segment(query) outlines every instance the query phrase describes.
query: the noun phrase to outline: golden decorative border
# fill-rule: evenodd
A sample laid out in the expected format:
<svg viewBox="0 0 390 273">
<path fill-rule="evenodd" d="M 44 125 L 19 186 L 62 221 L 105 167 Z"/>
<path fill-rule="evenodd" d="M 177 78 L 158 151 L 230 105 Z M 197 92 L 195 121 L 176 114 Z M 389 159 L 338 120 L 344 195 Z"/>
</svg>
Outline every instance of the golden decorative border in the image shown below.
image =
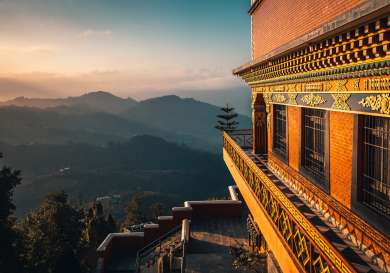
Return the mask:
<svg viewBox="0 0 390 273">
<path fill-rule="evenodd" d="M 374 111 L 379 111 L 380 113 L 390 115 L 390 94 L 382 94 L 378 95 L 368 96 L 358 102 L 361 105 L 366 108 L 369 108 Z"/>
<path fill-rule="evenodd" d="M 331 107 L 332 109 L 336 109 L 340 110 L 349 111 L 350 109 L 350 107 L 347 102 L 351 95 L 350 93 L 341 93 L 339 94 L 331 94 L 334 101 Z"/>
<path fill-rule="evenodd" d="M 378 76 L 366 77 L 358 77 L 342 80 L 334 80 L 316 81 L 316 79 L 312 79 L 312 82 L 307 83 L 303 82 L 299 82 L 294 84 L 286 84 L 278 83 L 271 85 L 256 85 L 252 87 L 252 92 L 259 93 L 264 93 L 269 92 L 273 93 L 280 92 L 316 93 L 321 92 L 346 92 L 350 93 L 369 92 L 389 92 L 390 88 L 390 75 L 384 75 L 379 77 Z"/>
<path fill-rule="evenodd" d="M 352 234 L 356 234 L 356 230 L 360 231 L 361 236 L 355 235 L 357 241 L 359 237 L 367 237 L 361 239 L 360 244 L 367 243 L 368 238 L 370 240 L 368 250 L 372 250 L 377 257 L 383 257 L 384 261 L 390 262 L 390 238 L 378 231 L 357 215 L 345 207 L 336 200 L 320 189 L 294 170 L 287 166 L 281 161 L 273 156 L 268 157 L 268 164 L 273 172 L 277 173 L 291 183 L 293 188 L 306 196 L 309 200 L 313 201 L 321 207 L 321 209 L 338 220 L 338 224 L 342 225 Z"/>
<path fill-rule="evenodd" d="M 311 93 L 307 95 L 304 95 L 301 100 L 303 102 L 307 105 L 314 107 L 315 106 L 320 105 L 326 102 L 326 100 L 322 97 L 318 95 L 313 95 L 315 94 Z"/>
<path fill-rule="evenodd" d="M 368 92 L 356 92 L 352 93 L 346 92 L 335 93 L 337 92 L 301 93 L 300 92 L 294 93 L 252 93 L 252 108 L 255 107 L 257 97 L 262 95 L 266 106 L 266 110 L 269 114 L 271 104 L 281 104 L 299 107 L 303 107 L 343 112 L 354 114 L 369 115 L 384 117 L 390 117 L 390 93 L 383 93 L 383 91 L 378 91 L 374 93 Z"/>
<path fill-rule="evenodd" d="M 336 248 L 324 238 L 320 231 L 315 228 L 302 214 L 282 192 L 274 184 L 257 166 L 235 142 L 225 131 L 224 136 L 225 140 L 230 144 L 235 151 L 256 176 L 261 180 L 270 192 L 271 192 L 293 217 L 297 224 L 301 226 L 301 227 L 309 237 L 326 256 L 331 263 L 341 272 L 356 272 L 353 268 L 342 255 L 338 252 Z"/>
</svg>

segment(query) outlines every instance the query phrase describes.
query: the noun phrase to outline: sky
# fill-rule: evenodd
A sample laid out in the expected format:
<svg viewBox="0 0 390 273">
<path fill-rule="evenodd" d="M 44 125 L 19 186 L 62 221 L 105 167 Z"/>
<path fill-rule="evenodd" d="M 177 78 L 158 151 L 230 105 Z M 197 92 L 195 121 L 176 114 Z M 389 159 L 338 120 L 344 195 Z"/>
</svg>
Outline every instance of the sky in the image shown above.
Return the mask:
<svg viewBox="0 0 390 273">
<path fill-rule="evenodd" d="M 0 101 L 18 96 L 37 97 L 58 97 L 73 96 L 92 91 L 102 90 L 111 92 L 119 96 L 140 99 L 167 94 L 190 95 L 215 93 L 220 95 L 223 90 L 240 90 L 245 89 L 243 82 L 231 74 L 232 69 L 248 61 L 250 57 L 250 18 L 247 13 L 250 0 L 0 0 Z"/>
</svg>

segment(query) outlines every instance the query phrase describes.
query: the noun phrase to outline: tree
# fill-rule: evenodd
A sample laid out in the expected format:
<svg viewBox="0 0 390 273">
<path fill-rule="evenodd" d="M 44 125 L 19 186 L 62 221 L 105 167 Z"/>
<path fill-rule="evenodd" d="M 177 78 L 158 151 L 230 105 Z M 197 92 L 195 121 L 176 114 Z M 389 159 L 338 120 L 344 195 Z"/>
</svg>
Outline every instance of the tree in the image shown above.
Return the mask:
<svg viewBox="0 0 390 273">
<path fill-rule="evenodd" d="M 150 207 L 150 209 L 153 219 L 155 219 L 159 216 L 161 216 L 164 212 L 164 208 L 163 204 L 162 204 L 158 202 L 153 204 Z"/>
<path fill-rule="evenodd" d="M 12 273 L 19 272 L 21 269 L 18 260 L 18 251 L 17 249 L 18 235 L 14 228 L 15 219 L 11 217 L 15 209 L 12 198 L 15 187 L 21 182 L 20 171 L 14 170 L 8 167 L 3 167 L 0 171 L 0 240 L 1 244 L 0 251 L 0 264 L 1 272 L 8 273 Z M 0 158 L 2 158 L 2 154 L 0 152 Z"/>
<path fill-rule="evenodd" d="M 238 115 L 238 114 L 234 112 L 234 108 L 233 107 L 229 107 L 228 103 L 225 107 L 220 108 L 223 113 L 216 116 L 220 119 L 216 121 L 218 124 L 214 127 L 217 129 L 223 131 L 230 131 L 236 129 L 237 125 L 239 124 L 238 122 L 234 120 Z"/>
<path fill-rule="evenodd" d="M 109 233 L 112 233 L 116 231 L 116 223 L 110 213 L 106 219 L 105 219 L 103 210 L 103 206 L 99 203 L 94 203 L 92 207 L 89 209 L 87 214 L 84 220 L 85 227 L 83 233 L 83 238 L 89 247 L 96 249 Z"/>
<path fill-rule="evenodd" d="M 23 250 L 23 260 L 29 273 L 41 273 L 48 272 L 52 273 L 83 272 L 82 267 L 80 262 L 81 258 L 82 245 L 80 240 L 83 227 L 82 220 L 82 213 L 69 205 L 67 195 L 63 192 L 48 195 L 39 208 L 29 214 L 23 221 L 20 228 L 24 237 Z"/>
<path fill-rule="evenodd" d="M 140 198 L 136 193 L 131 199 L 128 204 L 126 211 L 126 214 L 125 219 L 122 224 L 122 228 L 127 228 L 133 225 L 138 224 L 144 222 L 145 218 L 143 214 L 140 209 L 139 202 Z"/>
<path fill-rule="evenodd" d="M 110 233 L 112 233 L 116 231 L 117 230 L 117 226 L 115 221 L 111 214 L 109 214 L 106 220 L 107 230 L 107 234 Z"/>
</svg>

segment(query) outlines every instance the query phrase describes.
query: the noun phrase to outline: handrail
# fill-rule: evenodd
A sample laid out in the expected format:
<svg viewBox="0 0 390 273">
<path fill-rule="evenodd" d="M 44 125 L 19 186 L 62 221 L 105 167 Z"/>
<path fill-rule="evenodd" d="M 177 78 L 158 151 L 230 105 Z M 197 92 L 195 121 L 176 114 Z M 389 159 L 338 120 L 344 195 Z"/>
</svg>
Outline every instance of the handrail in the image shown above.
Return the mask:
<svg viewBox="0 0 390 273">
<path fill-rule="evenodd" d="M 181 224 L 176 226 L 166 233 L 150 243 L 145 246 L 138 251 L 137 250 L 136 259 L 136 264 L 135 268 L 136 272 L 140 272 L 141 262 L 141 260 L 152 252 L 159 246 L 161 246 L 162 241 L 163 242 L 174 234 L 181 230 Z"/>
<path fill-rule="evenodd" d="M 269 178 L 258 167 L 232 138 L 226 132 L 224 135 L 224 148 L 257 198 L 260 204 L 275 225 L 275 227 L 289 247 L 294 256 L 299 262 L 306 272 L 318 272 L 319 267 L 321 272 L 331 272 L 332 268 L 340 272 L 357 272 L 349 263 L 335 248 L 302 214 Z"/>
<path fill-rule="evenodd" d="M 235 142 L 239 143 L 240 145 L 240 147 L 247 149 L 252 148 L 253 144 L 253 140 L 252 129 L 237 129 L 233 130 L 224 132 L 236 141 Z"/>
</svg>

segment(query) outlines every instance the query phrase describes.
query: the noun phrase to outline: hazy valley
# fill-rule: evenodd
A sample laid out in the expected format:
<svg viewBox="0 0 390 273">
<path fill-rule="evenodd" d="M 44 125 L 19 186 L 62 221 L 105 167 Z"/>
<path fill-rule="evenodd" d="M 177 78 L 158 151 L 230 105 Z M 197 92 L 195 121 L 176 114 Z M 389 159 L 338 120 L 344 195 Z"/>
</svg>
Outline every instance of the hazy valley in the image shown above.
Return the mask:
<svg viewBox="0 0 390 273">
<path fill-rule="evenodd" d="M 62 99 L 36 99 L 18 98 L 1 104 L 0 111 L 0 150 L 4 155 L 3 163 L 22 170 L 23 180 L 22 184 L 16 188 L 15 199 L 18 216 L 37 206 L 45 195 L 54 191 L 65 190 L 70 196 L 70 200 L 76 204 L 84 204 L 100 197 L 120 196 L 124 204 L 130 194 L 141 192 L 167 204 L 175 204 L 191 198 L 205 198 L 224 195 L 228 184 L 227 171 L 222 161 L 220 153 L 222 137 L 214 127 L 219 108 L 213 105 L 190 99 L 185 99 L 175 96 L 160 97 L 138 102 L 131 99 L 123 99 L 104 92 L 96 92 L 77 97 Z M 250 127 L 249 117 L 239 115 L 238 120 L 242 128 Z"/>
</svg>

